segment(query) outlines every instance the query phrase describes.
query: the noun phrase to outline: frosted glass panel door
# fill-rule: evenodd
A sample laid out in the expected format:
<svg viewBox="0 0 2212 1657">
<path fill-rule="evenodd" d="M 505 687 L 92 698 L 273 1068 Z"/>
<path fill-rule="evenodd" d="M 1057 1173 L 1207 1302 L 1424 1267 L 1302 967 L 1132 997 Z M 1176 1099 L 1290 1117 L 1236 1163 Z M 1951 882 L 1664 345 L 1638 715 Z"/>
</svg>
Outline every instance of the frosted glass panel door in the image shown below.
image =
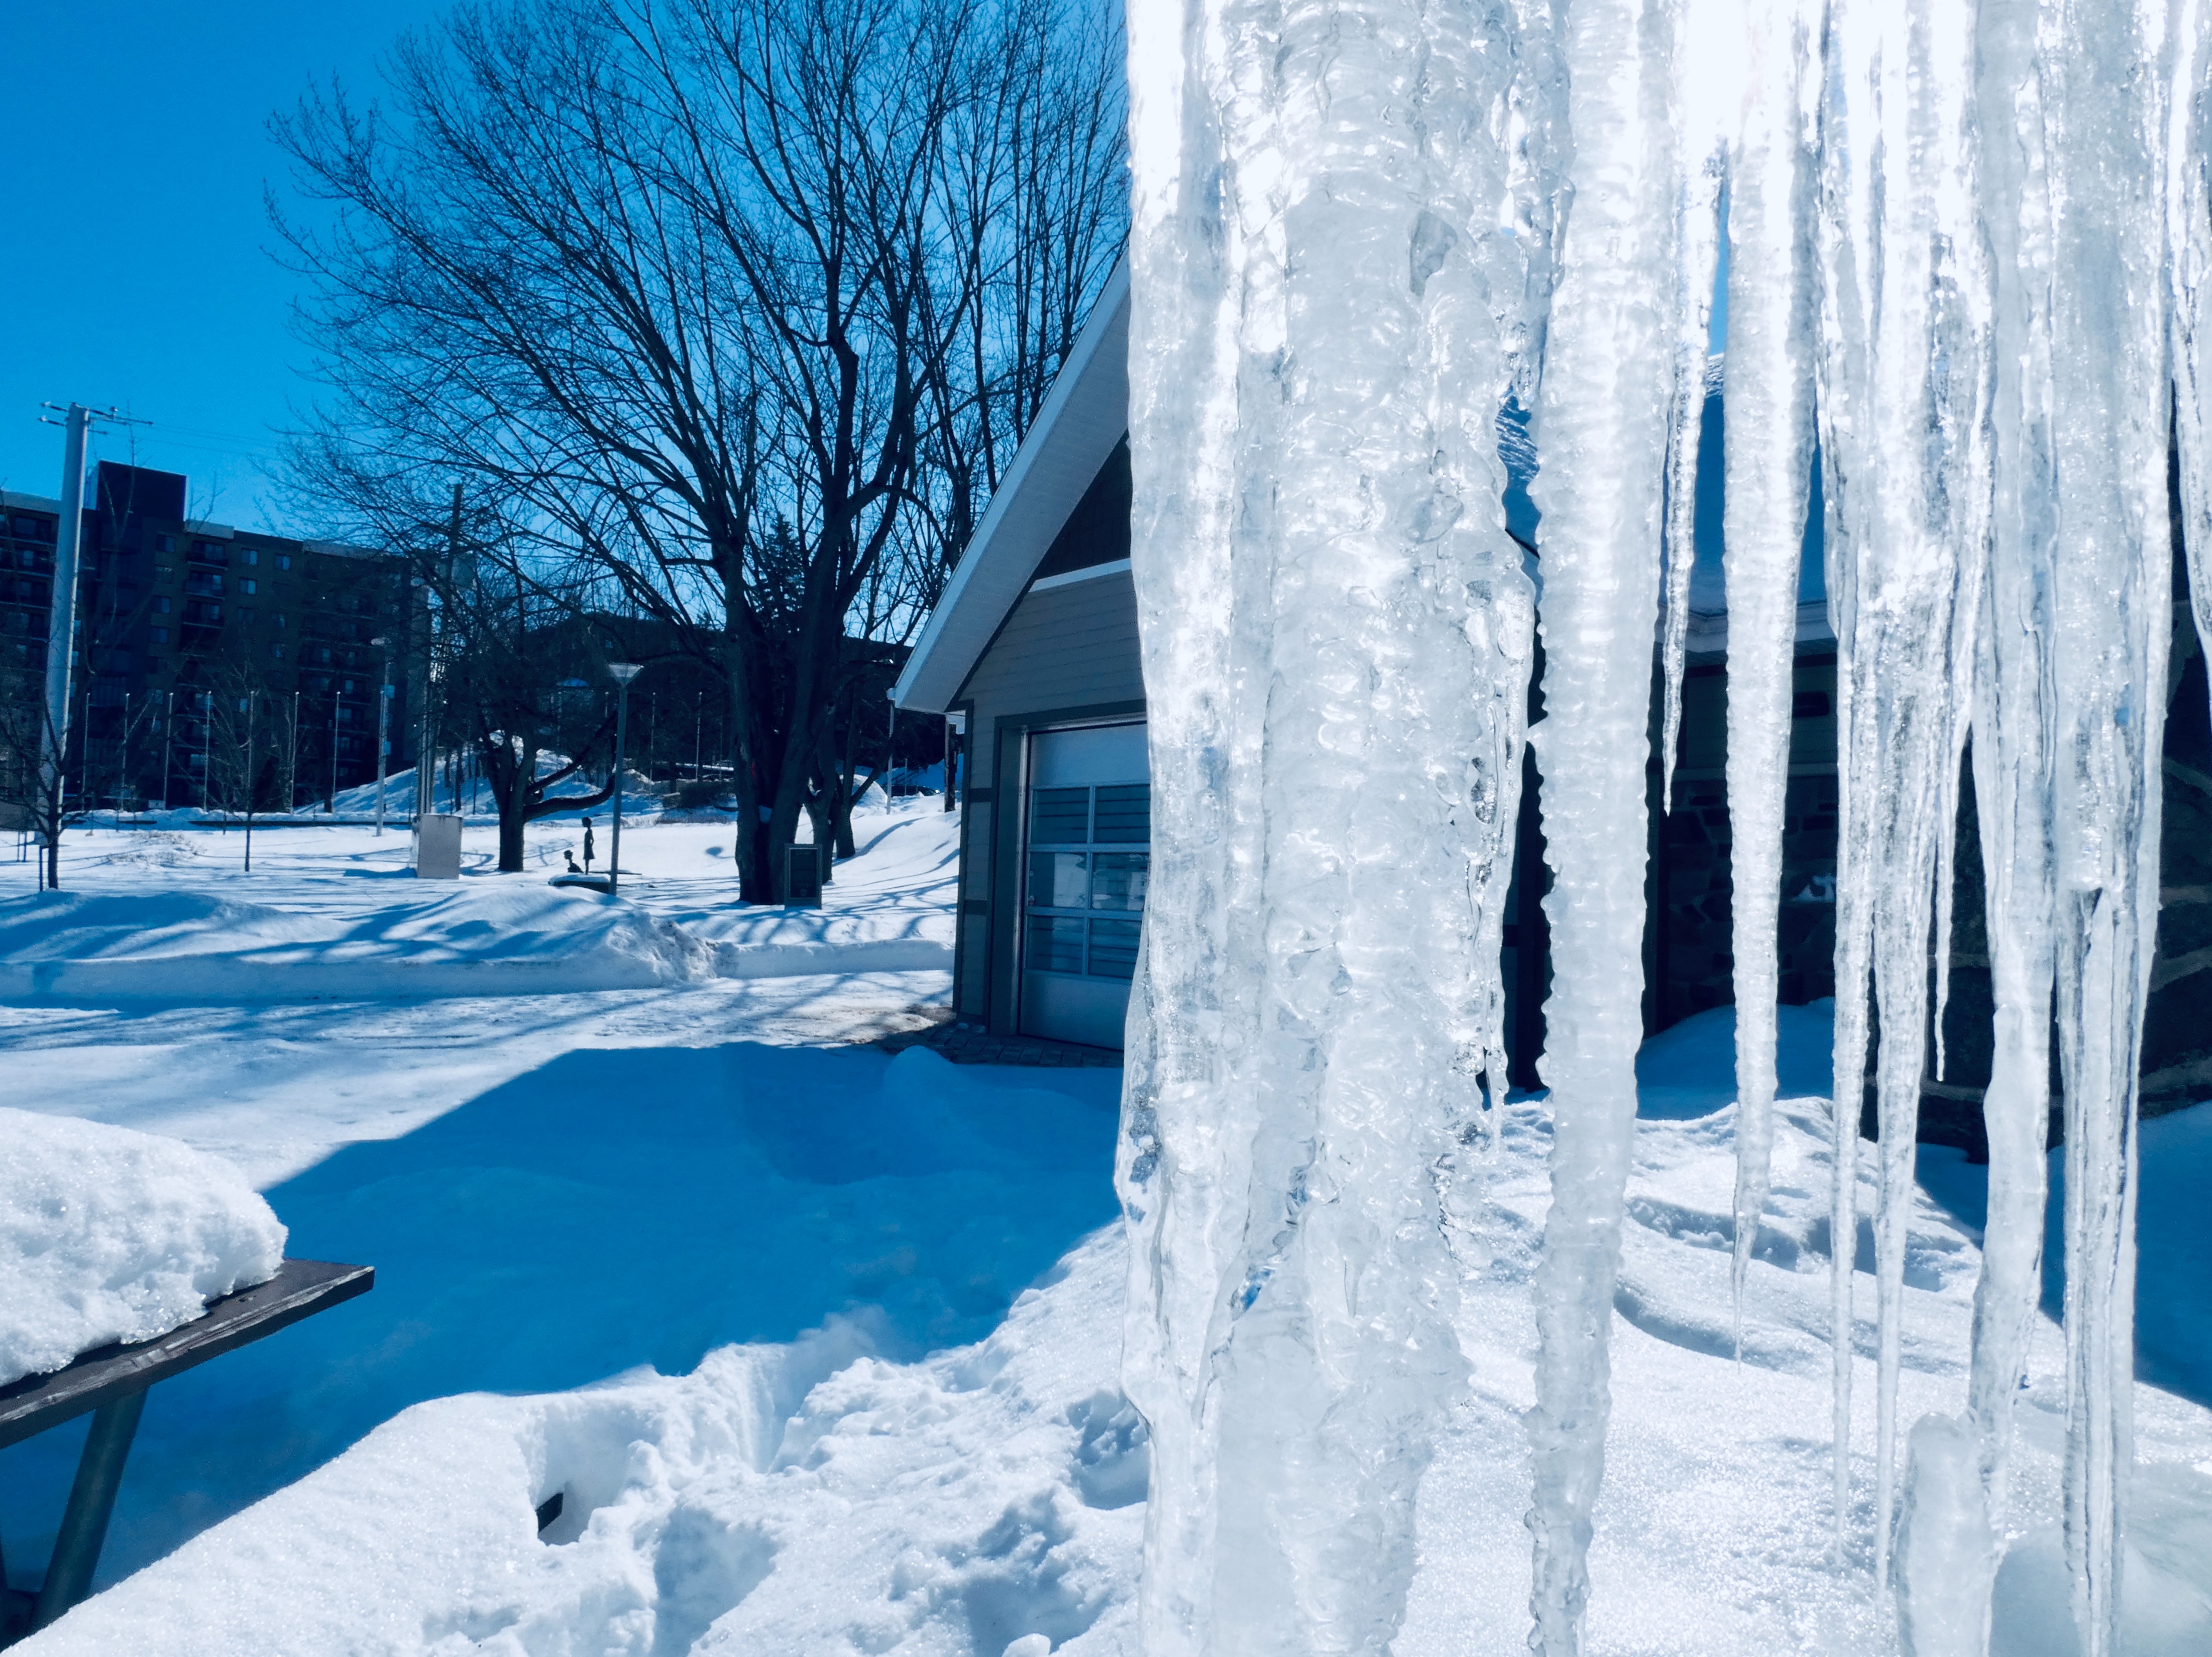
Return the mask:
<svg viewBox="0 0 2212 1657">
<path fill-rule="evenodd" d="M 1149 873 L 1150 795 L 1143 725 L 1123 725 L 1036 733 L 1030 737 L 1028 798 L 1025 802 L 1019 1027 L 1023 1033 L 1119 1049 Z"/>
</svg>

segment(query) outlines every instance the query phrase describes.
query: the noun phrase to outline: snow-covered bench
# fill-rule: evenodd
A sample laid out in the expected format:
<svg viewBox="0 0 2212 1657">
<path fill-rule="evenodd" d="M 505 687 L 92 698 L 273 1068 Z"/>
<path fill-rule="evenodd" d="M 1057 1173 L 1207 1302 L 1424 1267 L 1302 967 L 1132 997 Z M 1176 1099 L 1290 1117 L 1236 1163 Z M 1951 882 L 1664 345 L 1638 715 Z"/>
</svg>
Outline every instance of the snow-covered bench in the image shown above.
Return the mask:
<svg viewBox="0 0 2212 1657">
<path fill-rule="evenodd" d="M 373 1267 L 286 1258 L 274 1279 L 210 1302 L 203 1317 L 149 1340 L 131 1344 L 115 1342 L 82 1355 L 59 1371 L 24 1377 L 0 1389 L 0 1448 L 93 1411 L 94 1414 L 43 1585 L 36 1594 L 10 1589 L 0 1620 L 0 1646 L 54 1620 L 87 1596 L 148 1389 L 155 1383 L 362 1294 L 374 1287 Z"/>
</svg>

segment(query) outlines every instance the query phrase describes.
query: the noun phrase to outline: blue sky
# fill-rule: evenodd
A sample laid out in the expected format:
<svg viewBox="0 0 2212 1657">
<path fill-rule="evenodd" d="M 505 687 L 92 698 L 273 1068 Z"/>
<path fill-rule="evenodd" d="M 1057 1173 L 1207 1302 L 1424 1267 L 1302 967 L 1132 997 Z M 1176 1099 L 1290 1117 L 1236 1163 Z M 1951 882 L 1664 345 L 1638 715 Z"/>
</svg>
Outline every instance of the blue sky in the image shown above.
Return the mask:
<svg viewBox="0 0 2212 1657">
<path fill-rule="evenodd" d="M 309 389 L 294 371 L 305 355 L 287 326 L 295 280 L 270 258 L 263 185 L 286 185 L 283 160 L 265 135 L 267 117 L 293 106 L 311 79 L 337 73 L 350 88 L 373 93 L 378 58 L 398 33 L 429 22 L 444 7 L 429 0 L 0 0 L 0 200 L 5 200 L 7 256 L 0 260 L 0 487 L 52 496 L 60 489 L 61 432 L 37 422 L 45 400 L 116 405 L 155 423 L 97 437 L 98 455 L 189 474 L 193 513 L 242 526 L 279 528 L 261 470 L 278 428 Z"/>
</svg>

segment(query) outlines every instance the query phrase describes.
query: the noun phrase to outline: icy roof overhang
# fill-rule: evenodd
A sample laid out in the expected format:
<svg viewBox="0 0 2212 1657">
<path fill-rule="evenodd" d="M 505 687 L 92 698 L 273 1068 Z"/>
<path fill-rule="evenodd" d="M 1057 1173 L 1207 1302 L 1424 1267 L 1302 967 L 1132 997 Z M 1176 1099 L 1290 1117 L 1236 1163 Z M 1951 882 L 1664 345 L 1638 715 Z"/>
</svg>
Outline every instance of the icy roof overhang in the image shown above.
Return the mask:
<svg viewBox="0 0 2212 1657">
<path fill-rule="evenodd" d="M 1127 361 L 1130 286 L 1126 259 L 1110 275 L 1036 421 L 1024 439 L 890 695 L 900 708 L 925 713 L 945 713 L 1029 583 L 1061 528 L 1127 431 L 1128 391 Z"/>
</svg>

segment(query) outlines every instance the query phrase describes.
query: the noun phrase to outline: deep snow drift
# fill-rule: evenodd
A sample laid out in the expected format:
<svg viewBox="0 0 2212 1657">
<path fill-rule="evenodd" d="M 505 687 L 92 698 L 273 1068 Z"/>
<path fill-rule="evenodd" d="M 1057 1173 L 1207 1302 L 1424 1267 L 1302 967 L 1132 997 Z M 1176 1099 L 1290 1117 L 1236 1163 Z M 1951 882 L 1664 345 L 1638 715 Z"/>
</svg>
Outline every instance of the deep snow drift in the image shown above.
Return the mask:
<svg viewBox="0 0 2212 1657">
<path fill-rule="evenodd" d="M 207 1301 L 269 1280 L 282 1263 L 287 1231 L 234 1166 L 175 1140 L 99 1123 L 0 1107 L 0 1385 L 64 1367 L 78 1355 L 116 1341 L 144 1342 L 201 1316 Z"/>
<path fill-rule="evenodd" d="M 905 1365 L 862 1355 L 880 1332 L 843 1320 L 787 1346 L 721 1349 L 681 1378 L 640 1373 L 555 1397 L 447 1399 L 411 1409 L 330 1465 L 80 1608 L 27 1652 L 321 1653 L 763 1652 L 988 1657 L 1136 1653 L 1134 1605 L 1146 1447 L 1115 1381 L 1127 1247 L 1113 1226 L 1073 1249 L 982 1342 Z M 1897 1650 L 1888 1609 L 1867 1587 L 1863 1553 L 1839 1570 L 1827 1553 L 1825 1102 L 1790 1096 L 1791 1078 L 1826 1041 L 1819 1009 L 1785 1010 L 1772 1201 L 1747 1276 L 1752 1339 L 1740 1367 L 1729 1357 L 1735 1109 L 1710 1088 L 1734 1041 L 1728 1014 L 1703 1015 L 1647 1047 L 1614 1323 L 1613 1474 L 1595 1513 L 1591 1657 L 1705 1657 L 1724 1650 L 1882 1657 Z M 1473 1367 L 1471 1392 L 1446 1422 L 1415 1517 L 1419 1558 L 1397 1657 L 1518 1650 L 1530 1586 L 1524 1412 L 1534 1400 L 1534 1267 L 1549 1203 L 1550 1115 L 1541 1101 L 1510 1103 L 1455 1329 Z M 2212 1416 L 2199 1404 L 2144 1386 L 2135 1395 L 2141 1456 L 2124 1650 L 2135 1657 L 2194 1657 L 2212 1634 Z M 2053 1324 L 2038 1321 L 2022 1396 L 2008 1547 L 1996 1596 L 1995 1657 L 2074 1657 L 2063 1562 L 2049 1514 L 2064 1441 L 2063 1350 Z M 1936 1155 L 1936 1194 L 1912 1205 L 1900 1387 L 1914 1409 L 1954 1409 L 1963 1393 L 1978 1256 L 1969 1209 L 1978 1171 Z M 2202 1259 L 2208 1233 L 2185 1154 L 2148 1161 L 2144 1232 L 2161 1259 Z M 2212 1350 L 2203 1325 L 2173 1319 L 2178 1384 L 2212 1400 Z M 2184 1148 L 2212 1142 L 2212 1106 L 2148 1128 Z M 563 1516 L 538 1537 L 533 1510 L 559 1490 Z M 1870 1293 L 1871 1230 L 1861 1232 L 1856 1282 Z M 926 1087 L 901 1099 L 933 1140 Z"/>
</svg>

